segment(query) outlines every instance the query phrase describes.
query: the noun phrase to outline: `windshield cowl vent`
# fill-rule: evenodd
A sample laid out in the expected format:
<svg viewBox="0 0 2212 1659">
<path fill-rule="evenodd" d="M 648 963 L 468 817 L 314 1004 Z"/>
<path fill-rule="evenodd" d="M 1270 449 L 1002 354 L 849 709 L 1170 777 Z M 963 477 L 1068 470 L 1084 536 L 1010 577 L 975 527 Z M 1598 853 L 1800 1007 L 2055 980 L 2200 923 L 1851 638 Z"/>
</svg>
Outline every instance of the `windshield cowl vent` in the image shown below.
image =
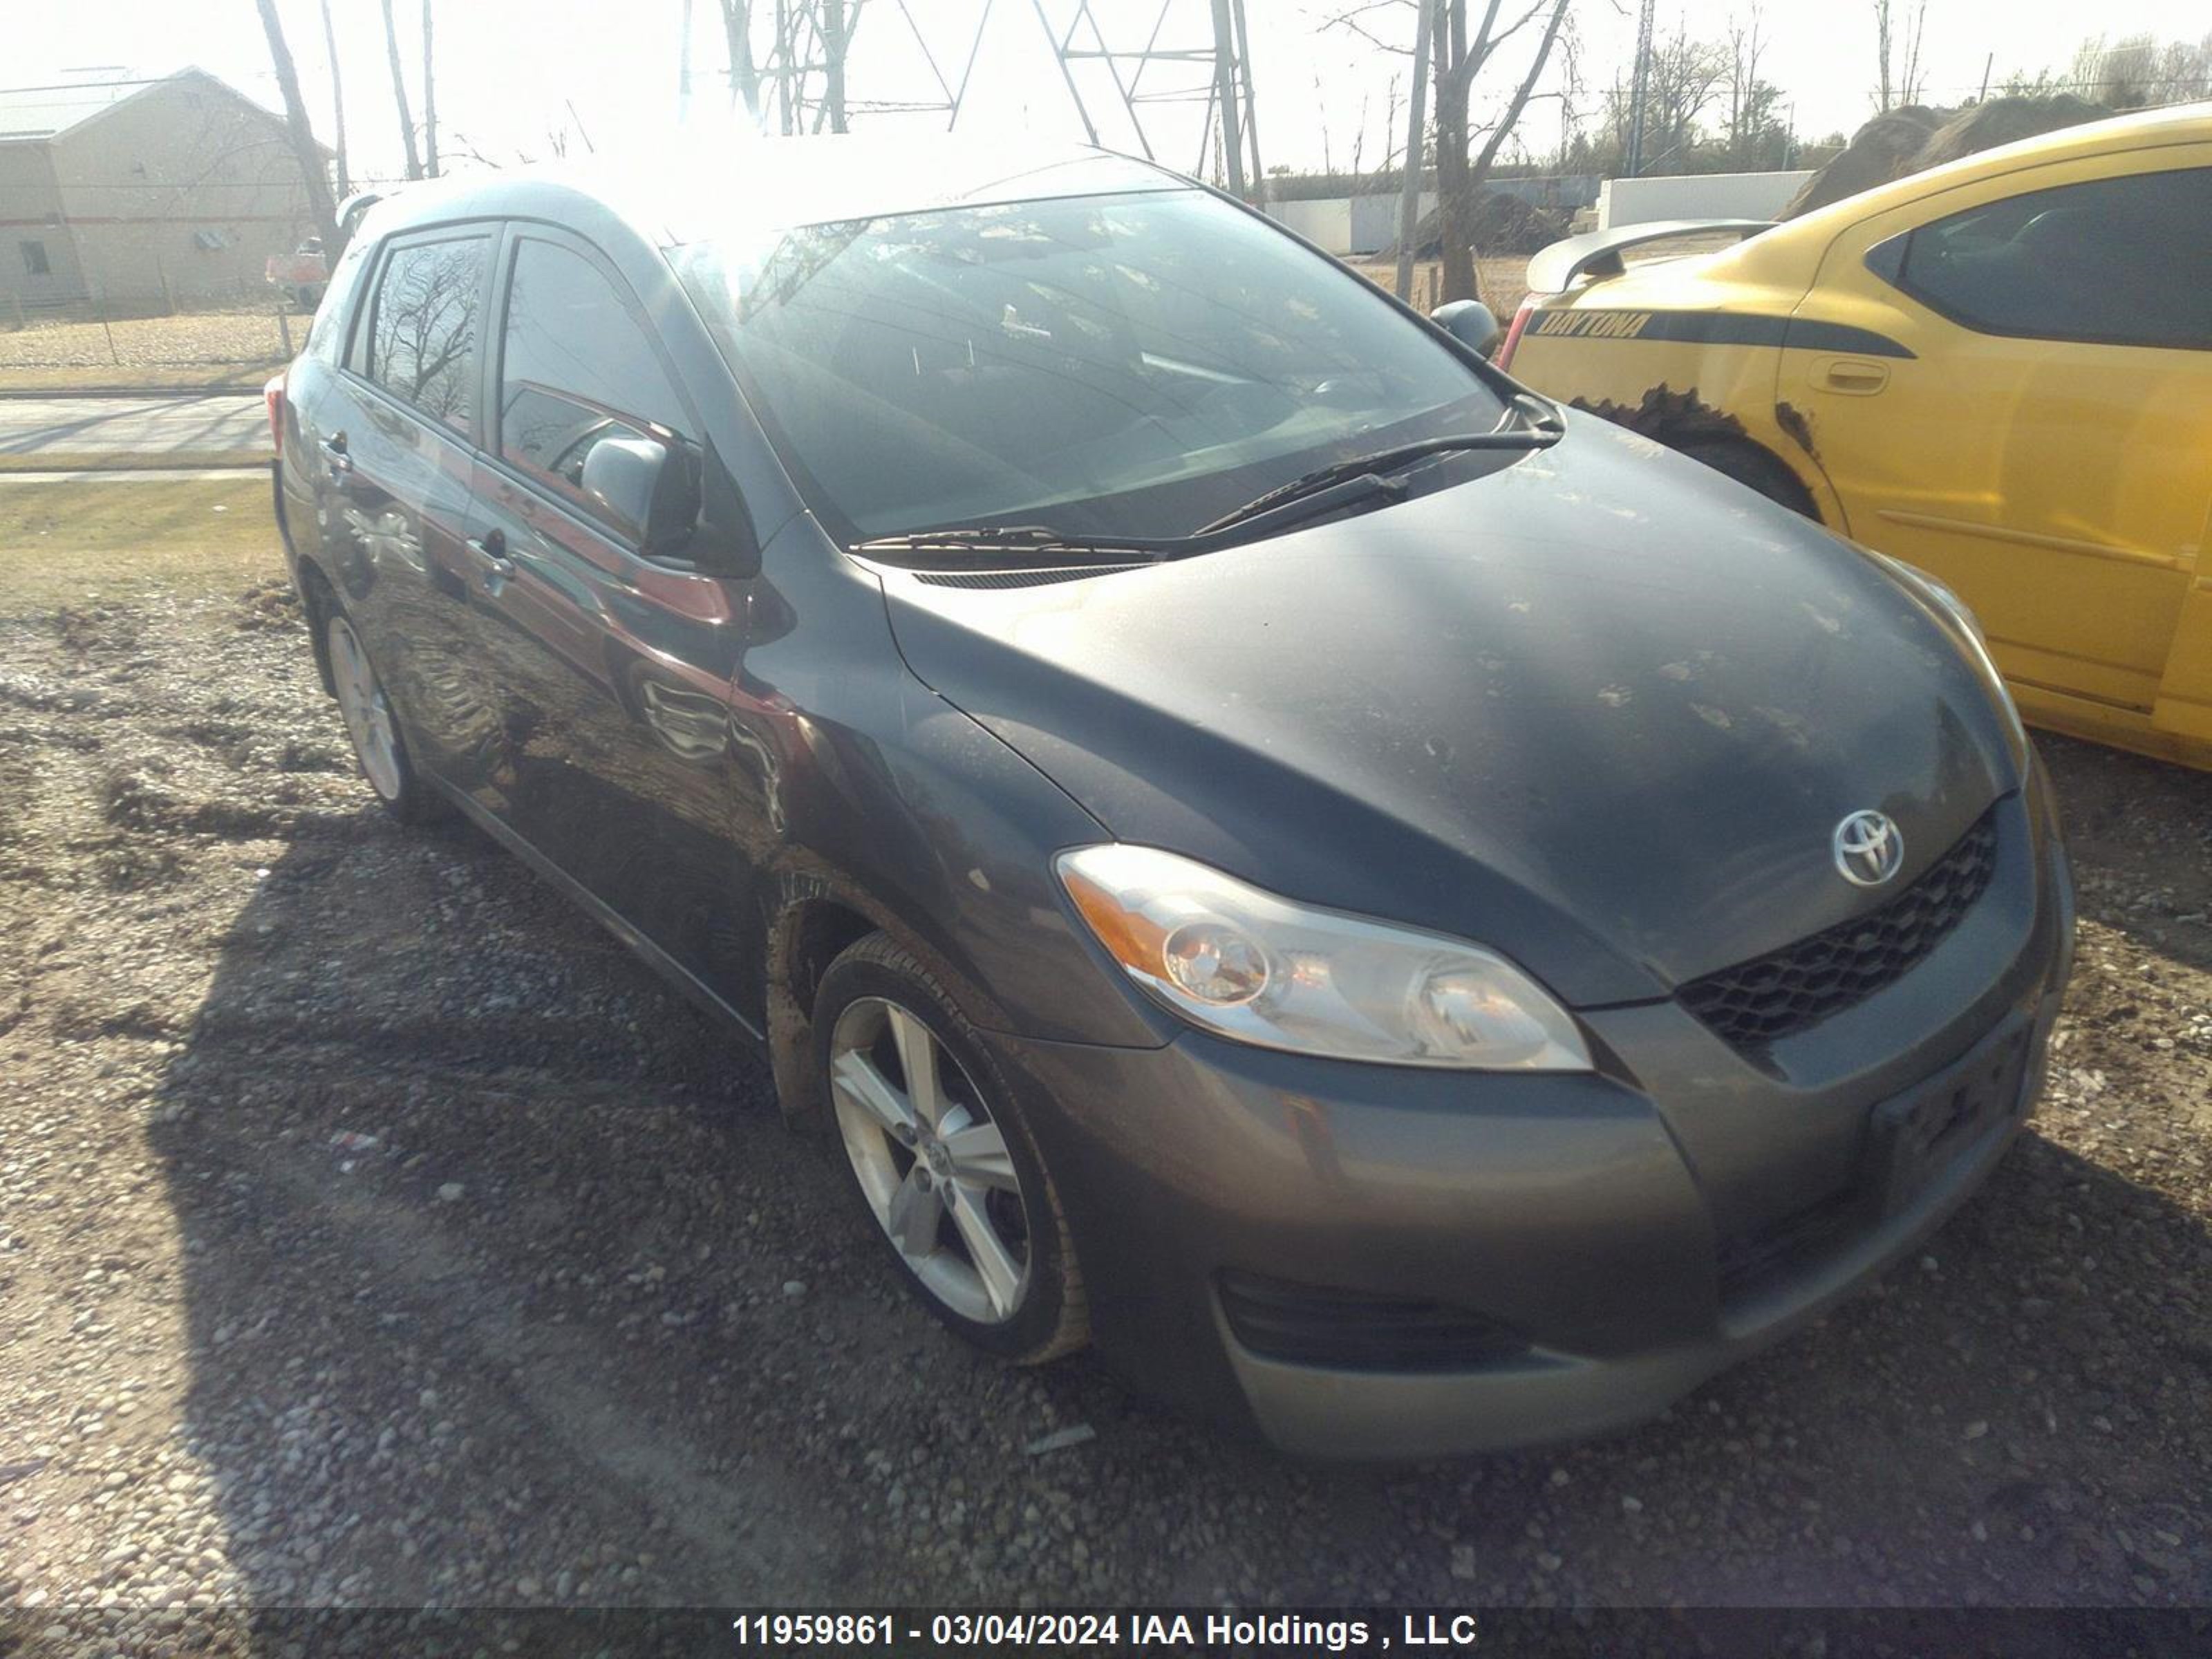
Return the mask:
<svg viewBox="0 0 2212 1659">
<path fill-rule="evenodd" d="M 1109 574 L 1144 568 L 1139 563 L 1012 570 L 933 572 L 915 572 L 915 580 L 932 586 L 969 589 L 1015 589 Z"/>
</svg>

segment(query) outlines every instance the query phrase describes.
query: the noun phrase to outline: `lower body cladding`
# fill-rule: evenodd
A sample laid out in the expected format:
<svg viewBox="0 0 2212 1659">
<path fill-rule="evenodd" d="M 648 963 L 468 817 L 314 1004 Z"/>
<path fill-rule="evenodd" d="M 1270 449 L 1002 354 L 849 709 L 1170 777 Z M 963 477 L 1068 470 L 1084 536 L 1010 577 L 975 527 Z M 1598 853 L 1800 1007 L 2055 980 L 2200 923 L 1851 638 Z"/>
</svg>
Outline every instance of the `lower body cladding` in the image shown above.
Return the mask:
<svg viewBox="0 0 2212 1659">
<path fill-rule="evenodd" d="M 1750 1051 L 1730 1045 L 1674 1001 L 1577 1011 L 1600 1061 L 1589 1074 L 1516 1075 L 1372 1066 L 1247 1048 L 1189 1031 L 1161 1049 L 1106 1048 L 988 1037 L 1023 1091 L 1077 1241 L 1098 1352 L 1142 1392 L 1258 1433 L 1299 1455 L 1382 1460 L 1444 1455 L 1590 1436 L 1646 1420 L 1706 1378 L 1816 1316 L 1933 1231 L 1998 1163 L 2034 1099 L 2071 959 L 2071 882 L 2039 781 L 1997 806 L 1995 870 L 1984 892 L 1938 943 L 1892 983 L 1805 1030 Z"/>
</svg>

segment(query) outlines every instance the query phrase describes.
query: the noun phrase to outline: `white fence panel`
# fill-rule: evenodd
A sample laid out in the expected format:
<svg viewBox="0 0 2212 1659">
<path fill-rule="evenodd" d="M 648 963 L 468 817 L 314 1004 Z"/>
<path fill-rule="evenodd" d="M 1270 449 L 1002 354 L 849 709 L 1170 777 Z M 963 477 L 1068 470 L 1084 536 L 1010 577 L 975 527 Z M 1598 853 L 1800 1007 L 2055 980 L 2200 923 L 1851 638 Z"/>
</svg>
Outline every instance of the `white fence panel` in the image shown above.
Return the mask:
<svg viewBox="0 0 2212 1659">
<path fill-rule="evenodd" d="M 1657 176 L 1607 180 L 1601 188 L 1597 206 L 1597 228 L 1605 229 L 1662 220 L 1719 218 L 1772 219 L 1812 173 L 1805 170 L 1748 173 Z"/>
</svg>

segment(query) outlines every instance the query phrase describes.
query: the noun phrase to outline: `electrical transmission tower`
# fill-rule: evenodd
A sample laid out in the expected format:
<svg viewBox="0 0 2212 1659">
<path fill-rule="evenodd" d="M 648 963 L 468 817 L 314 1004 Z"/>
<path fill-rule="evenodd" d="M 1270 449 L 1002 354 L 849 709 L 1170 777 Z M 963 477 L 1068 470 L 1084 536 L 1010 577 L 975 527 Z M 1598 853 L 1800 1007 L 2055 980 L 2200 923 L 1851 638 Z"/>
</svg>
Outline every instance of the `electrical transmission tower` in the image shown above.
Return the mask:
<svg viewBox="0 0 2212 1659">
<path fill-rule="evenodd" d="M 1045 0 L 1030 0 L 1038 21 L 1050 38 L 1067 88 L 1093 143 L 1100 142 L 1098 124 L 1079 84 L 1077 64 L 1101 64 L 1135 142 L 1147 159 L 1161 160 L 1156 144 L 1158 117 L 1148 125 L 1146 112 L 1172 106 L 1204 106 L 1198 155 L 1189 172 L 1201 176 L 1212 172 L 1237 196 L 1250 198 L 1264 195 L 1266 176 L 1261 160 L 1244 0 L 1205 0 L 1203 25 L 1199 0 L 1158 0 L 1143 46 L 1110 44 L 1090 0 L 1061 9 L 1065 26 L 1055 26 Z"/>
<path fill-rule="evenodd" d="M 1628 177 L 1640 176 L 1644 161 L 1644 143 L 1652 62 L 1656 0 L 1642 0 L 1633 70 L 1626 171 Z"/>
<path fill-rule="evenodd" d="M 994 32 L 1035 25 L 1049 45 L 1063 90 L 1091 143 L 1134 147 L 1147 158 L 1180 164 L 1182 155 L 1162 156 L 1169 106 L 1204 110 L 1192 173 L 1218 176 L 1237 195 L 1253 198 L 1264 190 L 1244 0 L 1154 0 L 1148 33 L 1110 37 L 1089 0 L 982 0 L 972 27 L 963 33 L 945 21 L 944 9 L 908 0 L 719 0 L 730 52 L 730 95 L 763 131 L 794 135 L 845 131 L 852 118 L 868 114 L 934 115 L 951 131 L 972 104 L 1003 89 L 978 78 L 978 64 Z M 879 40 L 902 34 L 910 60 L 918 56 L 922 76 L 892 95 L 870 71 Z M 864 21 L 869 23 L 865 56 L 853 56 Z"/>
</svg>

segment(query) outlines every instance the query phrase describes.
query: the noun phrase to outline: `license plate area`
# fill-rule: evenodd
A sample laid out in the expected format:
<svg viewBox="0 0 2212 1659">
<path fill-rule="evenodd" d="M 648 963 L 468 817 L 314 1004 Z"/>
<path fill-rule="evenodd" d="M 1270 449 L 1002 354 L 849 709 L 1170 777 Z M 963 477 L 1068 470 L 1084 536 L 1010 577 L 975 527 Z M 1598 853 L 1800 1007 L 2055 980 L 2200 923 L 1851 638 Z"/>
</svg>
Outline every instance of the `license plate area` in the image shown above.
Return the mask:
<svg viewBox="0 0 2212 1659">
<path fill-rule="evenodd" d="M 1938 1079 L 1877 1106 L 1871 1120 L 1874 1184 L 1885 1215 L 1907 1206 L 1939 1172 L 2019 1107 L 2031 1043 L 2032 1030 L 2027 1024 Z"/>
</svg>

